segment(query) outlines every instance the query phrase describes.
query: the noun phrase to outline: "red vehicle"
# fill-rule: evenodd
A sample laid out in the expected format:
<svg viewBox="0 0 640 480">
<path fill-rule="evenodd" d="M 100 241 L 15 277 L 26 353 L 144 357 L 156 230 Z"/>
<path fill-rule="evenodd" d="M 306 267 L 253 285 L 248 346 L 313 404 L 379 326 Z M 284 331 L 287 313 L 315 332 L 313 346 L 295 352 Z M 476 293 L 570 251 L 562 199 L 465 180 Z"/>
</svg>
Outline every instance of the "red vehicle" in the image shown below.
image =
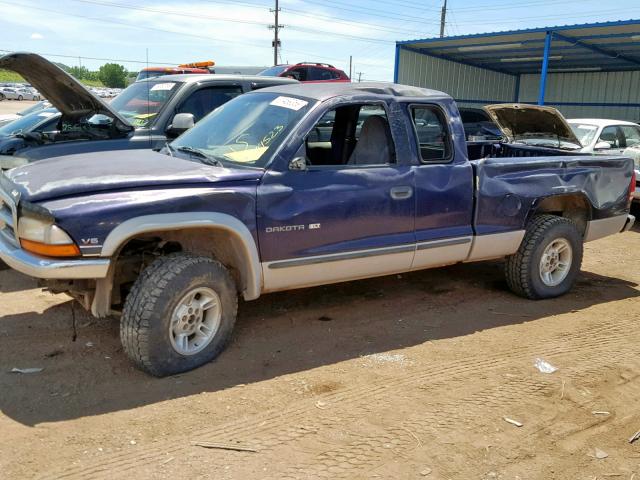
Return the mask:
<svg viewBox="0 0 640 480">
<path fill-rule="evenodd" d="M 351 82 L 349 76 L 343 71 L 329 64 L 319 63 L 302 62 L 294 65 L 278 65 L 268 68 L 257 75 L 266 76 L 271 76 L 288 77 L 293 78 L 301 82 L 317 83 L 328 82 Z"/>
<path fill-rule="evenodd" d="M 206 61 L 202 62 L 195 62 L 186 64 L 182 64 L 177 67 L 148 67 L 141 70 L 136 78 L 136 81 L 165 75 L 184 74 L 204 74 L 215 73 L 212 68 L 216 63 L 212 61 Z"/>
</svg>

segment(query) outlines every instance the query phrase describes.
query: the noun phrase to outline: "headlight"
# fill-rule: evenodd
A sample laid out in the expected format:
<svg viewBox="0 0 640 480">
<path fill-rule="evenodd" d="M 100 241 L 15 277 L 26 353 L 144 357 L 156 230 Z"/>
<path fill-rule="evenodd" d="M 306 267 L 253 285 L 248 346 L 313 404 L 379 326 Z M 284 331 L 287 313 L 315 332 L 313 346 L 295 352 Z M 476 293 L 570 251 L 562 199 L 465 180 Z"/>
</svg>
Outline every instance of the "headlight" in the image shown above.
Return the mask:
<svg viewBox="0 0 640 480">
<path fill-rule="evenodd" d="M 68 234 L 58 226 L 45 221 L 29 217 L 21 217 L 18 223 L 18 234 L 22 248 L 33 253 L 45 256 L 56 257 L 72 257 L 80 255 L 80 250 Z"/>
</svg>

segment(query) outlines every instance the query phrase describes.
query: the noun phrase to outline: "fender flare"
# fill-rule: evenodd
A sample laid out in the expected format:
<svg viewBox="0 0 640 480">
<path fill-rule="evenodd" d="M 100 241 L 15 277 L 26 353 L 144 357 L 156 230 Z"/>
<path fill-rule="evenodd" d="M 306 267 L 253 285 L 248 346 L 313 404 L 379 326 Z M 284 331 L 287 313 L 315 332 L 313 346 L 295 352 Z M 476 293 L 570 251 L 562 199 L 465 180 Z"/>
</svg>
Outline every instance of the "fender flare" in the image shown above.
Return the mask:
<svg viewBox="0 0 640 480">
<path fill-rule="evenodd" d="M 183 213 L 155 214 L 137 217 L 128 220 L 122 223 L 109 233 L 104 242 L 100 257 L 112 257 L 128 241 L 138 235 L 151 232 L 170 231 L 193 228 L 206 228 L 223 230 L 234 236 L 242 247 L 246 262 L 241 271 L 246 288 L 241 292 L 246 300 L 252 300 L 258 298 L 262 290 L 262 270 L 258 250 L 254 239 L 246 225 L 237 218 L 227 214 L 203 212 L 187 212 Z"/>
</svg>

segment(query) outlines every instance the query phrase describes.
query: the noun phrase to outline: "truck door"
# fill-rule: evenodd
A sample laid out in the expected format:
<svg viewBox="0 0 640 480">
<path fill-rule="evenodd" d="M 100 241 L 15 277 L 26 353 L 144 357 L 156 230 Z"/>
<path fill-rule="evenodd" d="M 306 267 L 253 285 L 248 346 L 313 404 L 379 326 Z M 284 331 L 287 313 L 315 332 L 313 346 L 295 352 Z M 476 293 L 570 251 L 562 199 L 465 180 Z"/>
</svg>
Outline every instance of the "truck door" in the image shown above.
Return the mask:
<svg viewBox="0 0 640 480">
<path fill-rule="evenodd" d="M 467 258 L 472 244 L 473 194 L 473 171 L 465 153 L 465 136 L 461 125 L 457 125 L 447 121 L 447 115 L 439 105 L 417 104 L 407 106 L 415 135 L 416 155 L 419 162 L 414 168 L 416 203 L 416 220 L 415 225 L 417 248 L 412 266 L 414 270 L 459 262 Z M 460 129 L 453 135 L 452 128 Z"/>
<path fill-rule="evenodd" d="M 415 206 L 412 167 L 406 158 L 398 158 L 389 123 L 387 109 L 382 103 L 343 104 L 322 113 L 307 133 L 299 152 L 307 164 L 289 164 L 289 159 L 266 174 L 258 190 L 258 228 L 266 292 L 342 281 L 406 271 L 410 268 L 415 248 L 414 224 Z"/>
</svg>

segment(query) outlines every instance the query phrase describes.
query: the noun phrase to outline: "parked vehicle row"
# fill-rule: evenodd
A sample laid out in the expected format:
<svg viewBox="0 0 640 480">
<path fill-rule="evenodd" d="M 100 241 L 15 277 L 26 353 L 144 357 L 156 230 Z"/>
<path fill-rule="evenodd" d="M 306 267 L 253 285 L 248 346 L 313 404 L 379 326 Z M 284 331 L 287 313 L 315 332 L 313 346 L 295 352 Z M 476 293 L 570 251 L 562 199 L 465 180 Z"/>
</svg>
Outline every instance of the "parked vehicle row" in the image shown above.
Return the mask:
<svg viewBox="0 0 640 480">
<path fill-rule="evenodd" d="M 41 94 L 36 90 L 31 88 L 20 88 L 10 87 L 4 86 L 6 87 L 0 87 L 0 101 L 5 100 L 16 100 L 20 101 L 24 100 L 35 101 L 40 101 L 42 98 Z"/>
<path fill-rule="evenodd" d="M 97 317 L 119 315 L 123 350 L 140 369 L 159 377 L 189 370 L 215 358 L 228 342 L 236 319 L 238 298 L 253 300 L 266 293 L 481 260 L 505 258 L 507 283 L 513 292 L 532 300 L 564 295 L 574 285 L 582 261 L 583 243 L 630 229 L 635 219 L 628 213 L 636 184 L 632 158 L 586 153 L 570 126 L 554 108 L 522 105 L 492 105 L 485 110 L 492 127 L 500 130 L 499 138 L 466 140 L 468 132 L 453 99 L 444 93 L 392 84 L 341 83 L 305 84 L 286 79 L 234 77 L 236 91 L 229 92 L 231 77 L 193 97 L 198 106 L 221 94 L 225 101 L 194 125 L 196 114 L 178 111 L 209 76 L 164 76 L 135 84 L 107 105 L 66 77 L 48 95 L 62 119 L 92 134 L 74 145 L 106 144 L 136 137 L 135 128 L 149 128 L 162 117 L 185 132 L 168 144 L 162 131 L 160 151 L 137 148 L 64 151 L 66 143 L 44 143 L 25 152 L 60 152 L 47 160 L 17 167 L 0 174 L 0 258 L 14 269 L 43 280 L 50 291 L 68 293 Z M 54 71 L 38 56 L 14 55 L 0 59 L 0 68 L 12 68 L 34 84 L 43 69 L 52 79 Z M 182 103 L 175 100 L 182 88 L 189 92 Z"/>
</svg>

